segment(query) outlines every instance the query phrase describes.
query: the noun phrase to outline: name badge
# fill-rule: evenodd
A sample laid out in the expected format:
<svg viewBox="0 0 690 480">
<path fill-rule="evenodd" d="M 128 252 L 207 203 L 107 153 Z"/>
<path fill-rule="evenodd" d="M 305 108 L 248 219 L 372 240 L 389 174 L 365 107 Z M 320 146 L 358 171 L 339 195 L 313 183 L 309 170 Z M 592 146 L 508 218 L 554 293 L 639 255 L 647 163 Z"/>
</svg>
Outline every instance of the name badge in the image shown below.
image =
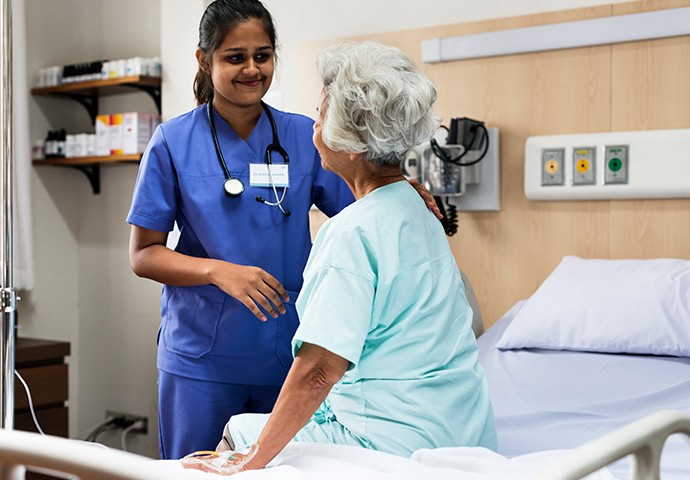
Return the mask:
<svg viewBox="0 0 690 480">
<path fill-rule="evenodd" d="M 285 164 L 273 164 L 269 165 L 265 164 L 250 164 L 250 185 L 253 187 L 269 187 L 273 186 L 278 187 L 289 187 L 289 165 Z M 269 173 L 269 167 L 270 169 L 270 176 Z"/>
</svg>

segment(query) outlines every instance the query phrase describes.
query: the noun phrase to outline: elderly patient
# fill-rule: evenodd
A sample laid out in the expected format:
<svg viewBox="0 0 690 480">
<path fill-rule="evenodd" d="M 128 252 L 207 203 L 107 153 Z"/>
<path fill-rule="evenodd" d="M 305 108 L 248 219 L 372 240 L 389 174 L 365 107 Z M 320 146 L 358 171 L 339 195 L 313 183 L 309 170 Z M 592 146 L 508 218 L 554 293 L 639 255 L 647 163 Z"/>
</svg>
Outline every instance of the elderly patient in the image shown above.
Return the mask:
<svg viewBox="0 0 690 480">
<path fill-rule="evenodd" d="M 324 84 L 313 139 L 321 155 L 323 167 L 345 179 L 357 201 L 324 224 L 316 238 L 304 275 L 304 286 L 296 304 L 301 323 L 293 340 L 294 361 L 271 415 L 242 414 L 229 419 L 219 449 L 243 449 L 253 445 L 251 456 L 236 456 L 246 469 L 262 468 L 291 441 L 353 445 L 406 456 L 420 448 L 471 446 L 495 448 L 496 434 L 484 373 L 477 361 L 477 343 L 471 329 L 472 315 L 461 278 L 442 227 L 401 173 L 400 161 L 411 147 L 429 140 L 439 124 L 431 109 L 437 95 L 432 84 L 401 51 L 372 42 L 343 44 L 324 51 L 317 64 Z"/>
</svg>

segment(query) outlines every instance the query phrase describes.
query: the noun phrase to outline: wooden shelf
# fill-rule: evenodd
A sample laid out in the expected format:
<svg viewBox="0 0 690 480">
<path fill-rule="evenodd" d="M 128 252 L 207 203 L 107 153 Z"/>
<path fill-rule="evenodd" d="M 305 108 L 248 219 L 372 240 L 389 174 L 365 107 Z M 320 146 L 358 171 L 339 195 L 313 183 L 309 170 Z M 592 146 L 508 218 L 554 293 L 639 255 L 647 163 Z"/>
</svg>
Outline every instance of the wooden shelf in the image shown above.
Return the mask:
<svg viewBox="0 0 690 480">
<path fill-rule="evenodd" d="M 31 94 L 35 96 L 56 96 L 76 101 L 86 109 L 91 119 L 91 123 L 94 124 L 97 116 L 100 96 L 128 93 L 139 91 L 145 92 L 153 99 L 159 113 L 161 112 L 161 78 L 148 76 L 128 76 L 116 78 L 66 84 L 55 86 L 35 88 L 31 89 Z M 89 181 L 94 194 L 100 193 L 100 165 L 139 162 L 142 154 L 127 155 L 44 159 L 32 161 L 34 166 L 63 166 L 75 168 L 85 174 Z"/>
<path fill-rule="evenodd" d="M 79 157 L 69 158 L 53 158 L 37 160 L 32 161 L 33 165 L 38 166 L 52 166 L 71 167 L 82 172 L 88 179 L 94 194 L 100 194 L 100 165 L 112 165 L 126 163 L 135 163 L 139 162 L 141 158 L 141 154 L 129 154 L 127 155 L 105 156 Z"/>
<path fill-rule="evenodd" d="M 161 78 L 146 76 L 129 76 L 110 79 L 65 84 L 56 86 L 33 88 L 31 94 L 37 96 L 54 96 L 68 98 L 81 104 L 87 111 L 93 125 L 96 118 L 100 96 L 130 93 L 137 91 L 146 92 L 153 100 L 159 113 L 161 112 Z"/>
<path fill-rule="evenodd" d="M 128 155 L 104 156 L 78 157 L 68 158 L 53 158 L 34 160 L 32 161 L 33 165 L 38 165 L 75 166 L 84 165 L 118 163 L 137 162 L 141 160 L 141 154 L 126 154 Z"/>
<path fill-rule="evenodd" d="M 32 95 L 62 95 L 66 94 L 89 95 L 109 95 L 125 93 L 131 93 L 133 89 L 160 88 L 161 84 L 161 77 L 137 76 L 129 76 L 110 79 L 73 83 L 69 83 L 57 86 L 34 88 L 30 91 Z"/>
</svg>

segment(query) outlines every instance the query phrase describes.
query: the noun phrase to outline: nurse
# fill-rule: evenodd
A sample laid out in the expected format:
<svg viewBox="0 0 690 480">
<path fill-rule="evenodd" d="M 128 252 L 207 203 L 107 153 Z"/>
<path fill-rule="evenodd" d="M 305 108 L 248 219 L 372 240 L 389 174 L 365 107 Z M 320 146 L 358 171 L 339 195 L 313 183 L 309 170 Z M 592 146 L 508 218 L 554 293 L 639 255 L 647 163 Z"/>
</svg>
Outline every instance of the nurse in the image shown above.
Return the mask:
<svg viewBox="0 0 690 480">
<path fill-rule="evenodd" d="M 135 274 L 164 284 L 161 299 L 161 326 L 158 337 L 159 433 L 161 458 L 179 458 L 192 451 L 214 448 L 228 418 L 242 412 L 270 412 L 293 359 L 290 342 L 299 322 L 294 304 L 302 285 L 302 273 L 310 251 L 309 211 L 313 204 L 330 217 L 354 200 L 351 192 L 337 176 L 321 168 L 319 155 L 311 140 L 313 121 L 306 117 L 279 111 L 261 102 L 271 83 L 275 64 L 276 34 L 270 14 L 258 0 L 217 0 L 209 5 L 200 21 L 197 57 L 199 68 L 193 87 L 199 107 L 159 126 L 143 156 L 127 221 L 131 224 L 130 261 Z M 167 238 L 176 222 L 181 235 L 174 251 L 166 247 Z"/>
<path fill-rule="evenodd" d="M 164 283 L 161 299 L 162 322 L 158 340 L 160 457 L 176 459 L 194 450 L 213 448 L 229 416 L 243 412 L 270 412 L 292 360 L 290 341 L 299 322 L 293 305 L 302 284 L 302 272 L 310 250 L 309 211 L 312 204 L 331 217 L 354 199 L 338 177 L 321 169 L 319 156 L 311 141 L 312 121 L 306 117 L 282 112 L 260 103 L 271 83 L 274 71 L 276 36 L 270 13 L 255 0 L 219 0 L 209 5 L 200 22 L 197 56 L 199 67 L 194 87 L 198 107 L 159 126 L 143 156 L 128 218 L 131 225 L 130 260 L 135 274 Z M 176 222 L 181 235 L 174 251 L 166 247 L 167 236 Z M 226 171 L 244 185 L 244 192 L 226 190 Z M 266 182 L 268 153 L 272 164 L 285 170 L 272 172 L 273 184 Z M 266 148 L 277 139 L 288 158 Z M 258 196 L 273 204 L 282 198 L 279 207 L 257 201 Z M 216 138 L 225 168 L 215 148 Z"/>
<path fill-rule="evenodd" d="M 304 285 L 296 304 L 301 323 L 292 342 L 295 359 L 271 415 L 244 414 L 230 419 L 218 449 L 251 450 L 228 461 L 239 469 L 264 468 L 290 441 L 331 443 L 358 446 L 406 456 L 421 448 L 476 446 L 496 449 L 496 435 L 485 375 L 477 359 L 477 344 L 471 327 L 473 314 L 467 300 L 459 271 L 442 228 L 401 173 L 400 163 L 409 147 L 430 140 L 438 123 L 431 109 L 437 95 L 433 85 L 400 50 L 371 42 L 334 46 L 323 53 L 318 64 L 323 83 L 323 93 L 313 137 L 325 169 L 342 177 L 357 201 L 326 222 L 319 231 L 304 273 Z"/>
</svg>

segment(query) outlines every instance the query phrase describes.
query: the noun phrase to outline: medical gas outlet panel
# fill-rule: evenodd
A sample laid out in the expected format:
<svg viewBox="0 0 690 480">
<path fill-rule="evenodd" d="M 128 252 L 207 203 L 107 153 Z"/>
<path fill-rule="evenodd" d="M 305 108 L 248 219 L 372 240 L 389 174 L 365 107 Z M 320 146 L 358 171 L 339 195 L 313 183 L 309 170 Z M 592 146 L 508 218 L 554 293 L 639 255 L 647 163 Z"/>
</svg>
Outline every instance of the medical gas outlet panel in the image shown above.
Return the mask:
<svg viewBox="0 0 690 480">
<path fill-rule="evenodd" d="M 526 197 L 531 200 L 585 200 L 663 198 L 690 198 L 690 129 L 638 131 L 562 135 L 536 136 L 527 138 L 525 150 L 525 171 L 524 188 Z"/>
</svg>

